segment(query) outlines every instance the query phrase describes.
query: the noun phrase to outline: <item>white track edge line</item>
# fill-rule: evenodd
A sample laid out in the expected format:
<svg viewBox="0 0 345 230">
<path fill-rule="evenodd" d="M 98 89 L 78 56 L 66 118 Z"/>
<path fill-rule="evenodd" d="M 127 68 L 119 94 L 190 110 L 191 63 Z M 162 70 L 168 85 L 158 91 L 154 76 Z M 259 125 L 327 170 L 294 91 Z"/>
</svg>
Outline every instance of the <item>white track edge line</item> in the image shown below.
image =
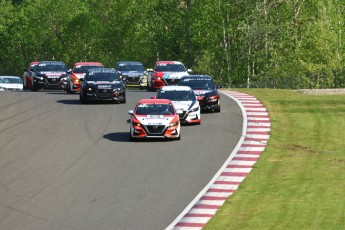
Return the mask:
<svg viewBox="0 0 345 230">
<path fill-rule="evenodd" d="M 243 142 L 245 138 L 247 131 L 247 115 L 246 110 L 242 104 L 241 102 L 231 95 L 221 92 L 224 95 L 229 97 L 235 101 L 239 106 L 242 112 L 243 120 L 243 125 L 241 137 L 239 141 L 233 150 L 228 158 L 223 165 L 218 171 L 215 175 L 210 181 L 189 204 L 165 230 L 172 230 L 183 218 L 193 207 L 207 191 L 213 184 L 227 166 L 229 163 L 237 153 Z"/>
</svg>

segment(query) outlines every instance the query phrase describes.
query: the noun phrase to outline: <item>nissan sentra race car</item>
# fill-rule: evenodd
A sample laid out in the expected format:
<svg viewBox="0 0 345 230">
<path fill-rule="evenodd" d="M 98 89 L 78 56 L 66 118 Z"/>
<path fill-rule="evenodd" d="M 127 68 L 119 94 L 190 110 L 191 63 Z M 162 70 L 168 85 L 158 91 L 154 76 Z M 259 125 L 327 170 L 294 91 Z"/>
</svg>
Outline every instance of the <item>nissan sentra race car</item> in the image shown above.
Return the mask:
<svg viewBox="0 0 345 230">
<path fill-rule="evenodd" d="M 79 78 L 84 78 L 89 69 L 98 68 L 102 68 L 103 64 L 99 62 L 76 62 L 71 70 L 68 71 L 68 75 L 65 82 L 66 82 L 65 88 L 67 93 L 72 94 L 78 91 L 80 91 L 80 83 Z"/>
<path fill-rule="evenodd" d="M 120 61 L 116 63 L 115 68 L 119 72 L 122 79 L 127 87 L 132 87 L 130 86 L 138 87 L 142 89 L 147 87 L 147 80 L 148 74 L 144 66 L 141 62 L 135 61 Z"/>
<path fill-rule="evenodd" d="M 126 89 L 124 84 L 120 78 L 118 72 L 112 68 L 96 68 L 94 69 L 90 69 L 84 78 L 80 78 L 81 83 L 80 96 L 80 102 L 83 104 L 89 101 L 108 101 L 122 103 L 126 103 Z"/>
<path fill-rule="evenodd" d="M 168 85 L 176 85 L 180 82 L 179 81 L 182 76 L 188 75 L 193 71 L 190 69 L 186 69 L 186 67 L 181 62 L 177 61 L 157 61 L 154 67 L 152 75 L 149 76 L 147 82 L 147 90 L 150 91 L 154 91 Z"/>
<path fill-rule="evenodd" d="M 218 86 L 215 85 L 211 77 L 207 75 L 188 75 L 190 76 L 185 76 L 180 79 L 179 85 L 184 86 L 188 86 L 192 88 L 199 101 L 201 109 L 205 111 L 207 111 L 220 112 L 221 108 L 220 107 L 220 96 L 218 91 L 217 88 L 221 88 L 223 86 L 218 85 Z"/>
<path fill-rule="evenodd" d="M 163 86 L 158 92 L 156 98 L 159 99 L 167 99 L 171 100 L 174 105 L 175 109 L 183 111 L 179 116 L 181 122 L 187 124 L 200 124 L 201 120 L 199 103 L 192 89 L 188 86 Z"/>
<path fill-rule="evenodd" d="M 133 140 L 149 138 L 154 138 L 173 139 L 180 140 L 181 136 L 180 131 L 180 123 L 179 116 L 176 111 L 171 101 L 164 99 L 141 99 L 137 104 L 134 110 L 127 111 L 131 115 L 130 124 L 130 140 Z"/>
<path fill-rule="evenodd" d="M 67 77 L 67 67 L 65 63 L 61 61 L 41 61 L 35 66 L 34 67 L 32 72 L 31 73 L 31 81 L 30 90 L 32 91 L 36 91 L 42 88 L 49 88 L 62 89 L 61 85 L 60 84 L 61 79 Z"/>
</svg>

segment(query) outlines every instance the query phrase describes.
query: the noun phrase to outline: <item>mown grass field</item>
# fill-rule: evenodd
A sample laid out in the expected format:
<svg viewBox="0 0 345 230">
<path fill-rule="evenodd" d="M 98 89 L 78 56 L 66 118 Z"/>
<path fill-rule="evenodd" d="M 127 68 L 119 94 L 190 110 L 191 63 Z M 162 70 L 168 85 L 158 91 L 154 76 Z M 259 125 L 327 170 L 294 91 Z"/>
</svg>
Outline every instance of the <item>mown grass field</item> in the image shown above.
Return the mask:
<svg viewBox="0 0 345 230">
<path fill-rule="evenodd" d="M 235 193 L 231 195 L 227 201 L 217 213 L 215 217 L 210 220 L 204 229 L 314 229 L 345 229 L 345 95 L 309 95 L 291 90 L 253 89 L 234 89 L 237 91 L 244 92 L 254 96 L 262 102 L 269 111 L 271 119 L 271 136 L 267 146 L 252 171 Z"/>
</svg>

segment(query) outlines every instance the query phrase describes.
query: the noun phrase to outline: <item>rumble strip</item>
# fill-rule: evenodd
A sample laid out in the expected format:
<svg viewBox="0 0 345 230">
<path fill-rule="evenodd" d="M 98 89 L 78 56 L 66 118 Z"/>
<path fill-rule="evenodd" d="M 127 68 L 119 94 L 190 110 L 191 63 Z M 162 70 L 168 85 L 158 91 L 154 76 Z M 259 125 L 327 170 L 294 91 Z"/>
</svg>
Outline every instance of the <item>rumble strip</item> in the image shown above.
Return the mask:
<svg viewBox="0 0 345 230">
<path fill-rule="evenodd" d="M 243 127 L 242 136 L 239 142 L 227 160 L 209 183 L 195 198 L 175 220 L 165 230 L 198 230 L 203 228 L 206 224 L 215 214 L 233 192 L 235 192 L 239 185 L 249 173 L 265 148 L 269 138 L 271 124 L 269 115 L 263 104 L 254 97 L 250 95 L 233 91 L 229 91 L 221 90 L 222 94 L 227 96 L 235 100 L 242 110 L 243 118 Z"/>
</svg>

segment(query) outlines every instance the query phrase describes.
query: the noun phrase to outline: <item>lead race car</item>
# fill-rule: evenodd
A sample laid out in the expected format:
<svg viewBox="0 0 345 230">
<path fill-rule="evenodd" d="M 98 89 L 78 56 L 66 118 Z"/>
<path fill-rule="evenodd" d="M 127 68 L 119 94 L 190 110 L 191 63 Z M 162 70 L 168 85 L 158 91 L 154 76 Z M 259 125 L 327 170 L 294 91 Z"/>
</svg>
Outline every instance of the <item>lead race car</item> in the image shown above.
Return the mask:
<svg viewBox="0 0 345 230">
<path fill-rule="evenodd" d="M 134 110 L 130 110 L 127 112 L 131 115 L 130 124 L 130 140 L 134 140 L 150 138 L 173 139 L 180 140 L 181 136 L 180 131 L 180 123 L 179 116 L 173 105 L 171 101 L 166 99 L 141 99 L 137 104 Z"/>
<path fill-rule="evenodd" d="M 158 92 L 155 98 L 160 99 L 167 99 L 171 100 L 174 105 L 175 109 L 183 111 L 179 115 L 181 123 L 188 124 L 200 124 L 201 122 L 200 107 L 196 97 L 192 89 L 188 86 L 163 86 Z"/>
<path fill-rule="evenodd" d="M 122 103 L 126 103 L 126 89 L 124 84 L 120 78 L 118 72 L 112 68 L 96 68 L 94 69 L 90 69 L 84 78 L 80 78 L 81 83 L 80 94 L 80 102 L 83 104 L 89 101 L 108 101 Z"/>
</svg>

